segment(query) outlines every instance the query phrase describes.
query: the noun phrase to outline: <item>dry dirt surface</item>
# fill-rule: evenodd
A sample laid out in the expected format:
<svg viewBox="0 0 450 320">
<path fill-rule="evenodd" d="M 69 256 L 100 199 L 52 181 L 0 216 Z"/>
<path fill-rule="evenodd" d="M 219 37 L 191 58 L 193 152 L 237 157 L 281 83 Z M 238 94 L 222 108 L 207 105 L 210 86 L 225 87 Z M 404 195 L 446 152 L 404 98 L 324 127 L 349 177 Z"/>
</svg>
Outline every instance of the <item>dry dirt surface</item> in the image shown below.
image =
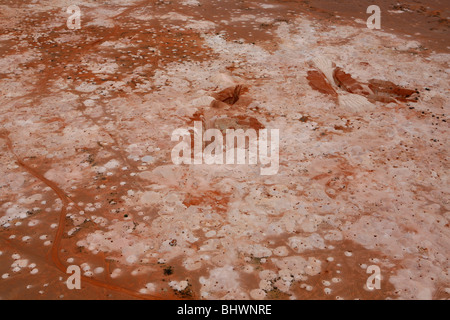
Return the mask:
<svg viewBox="0 0 450 320">
<path fill-rule="evenodd" d="M 450 299 L 450 205 L 449 200 L 450 14 L 448 1 L 212 0 L 111 0 L 107 1 L 29 0 L 0 1 L 0 299 Z M 206 129 L 279 130 L 279 168 L 275 175 L 261 175 L 261 164 L 174 164 L 170 155 L 177 142 L 170 139 L 177 128 L 191 128 L 198 122 Z M 368 29 L 366 8 L 375 3 L 381 8 L 381 29 Z M 78 266 L 81 271 L 81 290 L 67 288 L 68 266 Z M 76 4 L 81 12 L 80 28 L 69 29 L 67 7 Z M 374 267 L 379 269 L 380 286 L 371 289 L 368 280 Z"/>
</svg>

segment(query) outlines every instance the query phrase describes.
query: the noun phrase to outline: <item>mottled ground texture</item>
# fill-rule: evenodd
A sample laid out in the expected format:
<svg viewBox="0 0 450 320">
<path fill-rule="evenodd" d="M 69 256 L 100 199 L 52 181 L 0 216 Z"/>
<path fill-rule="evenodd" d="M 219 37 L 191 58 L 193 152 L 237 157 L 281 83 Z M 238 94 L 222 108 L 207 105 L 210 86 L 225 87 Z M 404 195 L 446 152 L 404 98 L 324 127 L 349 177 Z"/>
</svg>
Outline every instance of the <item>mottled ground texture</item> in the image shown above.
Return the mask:
<svg viewBox="0 0 450 320">
<path fill-rule="evenodd" d="M 83 1 L 49 0 L 0 1 L 0 298 L 5 299 L 348 299 L 446 299 L 450 298 L 449 126 L 450 78 L 449 1 L 443 1 L 215 0 L 142 1 L 138 0 Z M 173 130 L 192 127 L 195 120 L 204 122 L 204 128 L 280 129 L 280 166 L 277 175 L 260 175 L 260 165 L 173 165 L 171 157 Z M 381 9 L 381 31 L 366 28 L 367 6 L 377 3 Z M 68 290 L 66 268 L 71 265 L 81 266 L 81 290 Z M 74 4 L 81 8 L 81 29 L 71 31 L 67 26 L 67 6 Z M 381 269 L 381 289 L 367 290 L 368 267 L 374 265 Z"/>
</svg>

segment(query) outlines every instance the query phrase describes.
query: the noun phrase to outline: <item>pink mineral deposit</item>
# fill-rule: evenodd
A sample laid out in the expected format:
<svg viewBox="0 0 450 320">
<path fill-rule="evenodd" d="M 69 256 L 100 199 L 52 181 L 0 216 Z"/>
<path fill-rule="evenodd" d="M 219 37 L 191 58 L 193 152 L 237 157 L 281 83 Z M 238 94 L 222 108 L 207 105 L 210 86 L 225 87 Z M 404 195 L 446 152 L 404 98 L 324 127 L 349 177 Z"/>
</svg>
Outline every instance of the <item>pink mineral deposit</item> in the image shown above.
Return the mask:
<svg viewBox="0 0 450 320">
<path fill-rule="evenodd" d="M 81 0 L 72 4 L 61 0 L 0 2 L 0 299 L 253 299 L 257 300 L 350 299 L 450 299 L 449 109 L 450 105 L 450 1 L 376 0 L 381 12 L 380 28 L 369 28 L 371 1 L 185 0 L 160 1 L 122 0 L 101 1 Z M 174 164 L 171 154 L 178 142 L 170 139 L 177 128 L 187 128 L 189 158 L 201 157 L 206 147 L 211 154 L 233 151 L 236 146 L 216 143 L 212 136 L 224 138 L 229 130 L 243 135 L 242 155 L 250 153 L 254 141 L 265 141 L 261 135 L 278 129 L 278 149 L 267 146 L 272 154 L 258 154 L 257 161 L 212 163 L 189 161 Z M 276 172 L 262 175 L 263 162 L 276 155 Z"/>
</svg>

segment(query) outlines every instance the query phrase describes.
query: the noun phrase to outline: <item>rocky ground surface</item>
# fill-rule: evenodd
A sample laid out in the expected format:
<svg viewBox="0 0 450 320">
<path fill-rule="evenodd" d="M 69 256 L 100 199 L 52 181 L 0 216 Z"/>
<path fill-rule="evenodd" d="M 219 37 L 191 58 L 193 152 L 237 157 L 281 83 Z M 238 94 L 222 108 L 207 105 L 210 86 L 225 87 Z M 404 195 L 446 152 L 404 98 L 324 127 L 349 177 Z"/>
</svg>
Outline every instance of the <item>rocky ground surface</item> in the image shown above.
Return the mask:
<svg viewBox="0 0 450 320">
<path fill-rule="evenodd" d="M 268 0 L 76 1 L 81 11 L 81 29 L 69 29 L 67 7 L 75 3 L 63 0 L 23 1 L 0 0 L 0 298 L 5 299 L 137 299 L 446 299 L 450 297 L 449 133 L 450 71 L 449 10 L 446 1 L 379 1 L 382 29 L 372 31 L 366 27 L 368 1 L 349 1 L 347 6 L 331 1 Z M 190 128 L 196 120 L 213 129 L 280 129 L 279 170 L 275 175 L 260 175 L 260 165 L 176 165 L 171 161 L 172 133 L 177 128 Z M 81 290 L 66 288 L 67 268 L 72 265 L 82 268 Z M 368 267 L 376 265 L 381 271 L 381 289 L 367 289 Z"/>
</svg>

